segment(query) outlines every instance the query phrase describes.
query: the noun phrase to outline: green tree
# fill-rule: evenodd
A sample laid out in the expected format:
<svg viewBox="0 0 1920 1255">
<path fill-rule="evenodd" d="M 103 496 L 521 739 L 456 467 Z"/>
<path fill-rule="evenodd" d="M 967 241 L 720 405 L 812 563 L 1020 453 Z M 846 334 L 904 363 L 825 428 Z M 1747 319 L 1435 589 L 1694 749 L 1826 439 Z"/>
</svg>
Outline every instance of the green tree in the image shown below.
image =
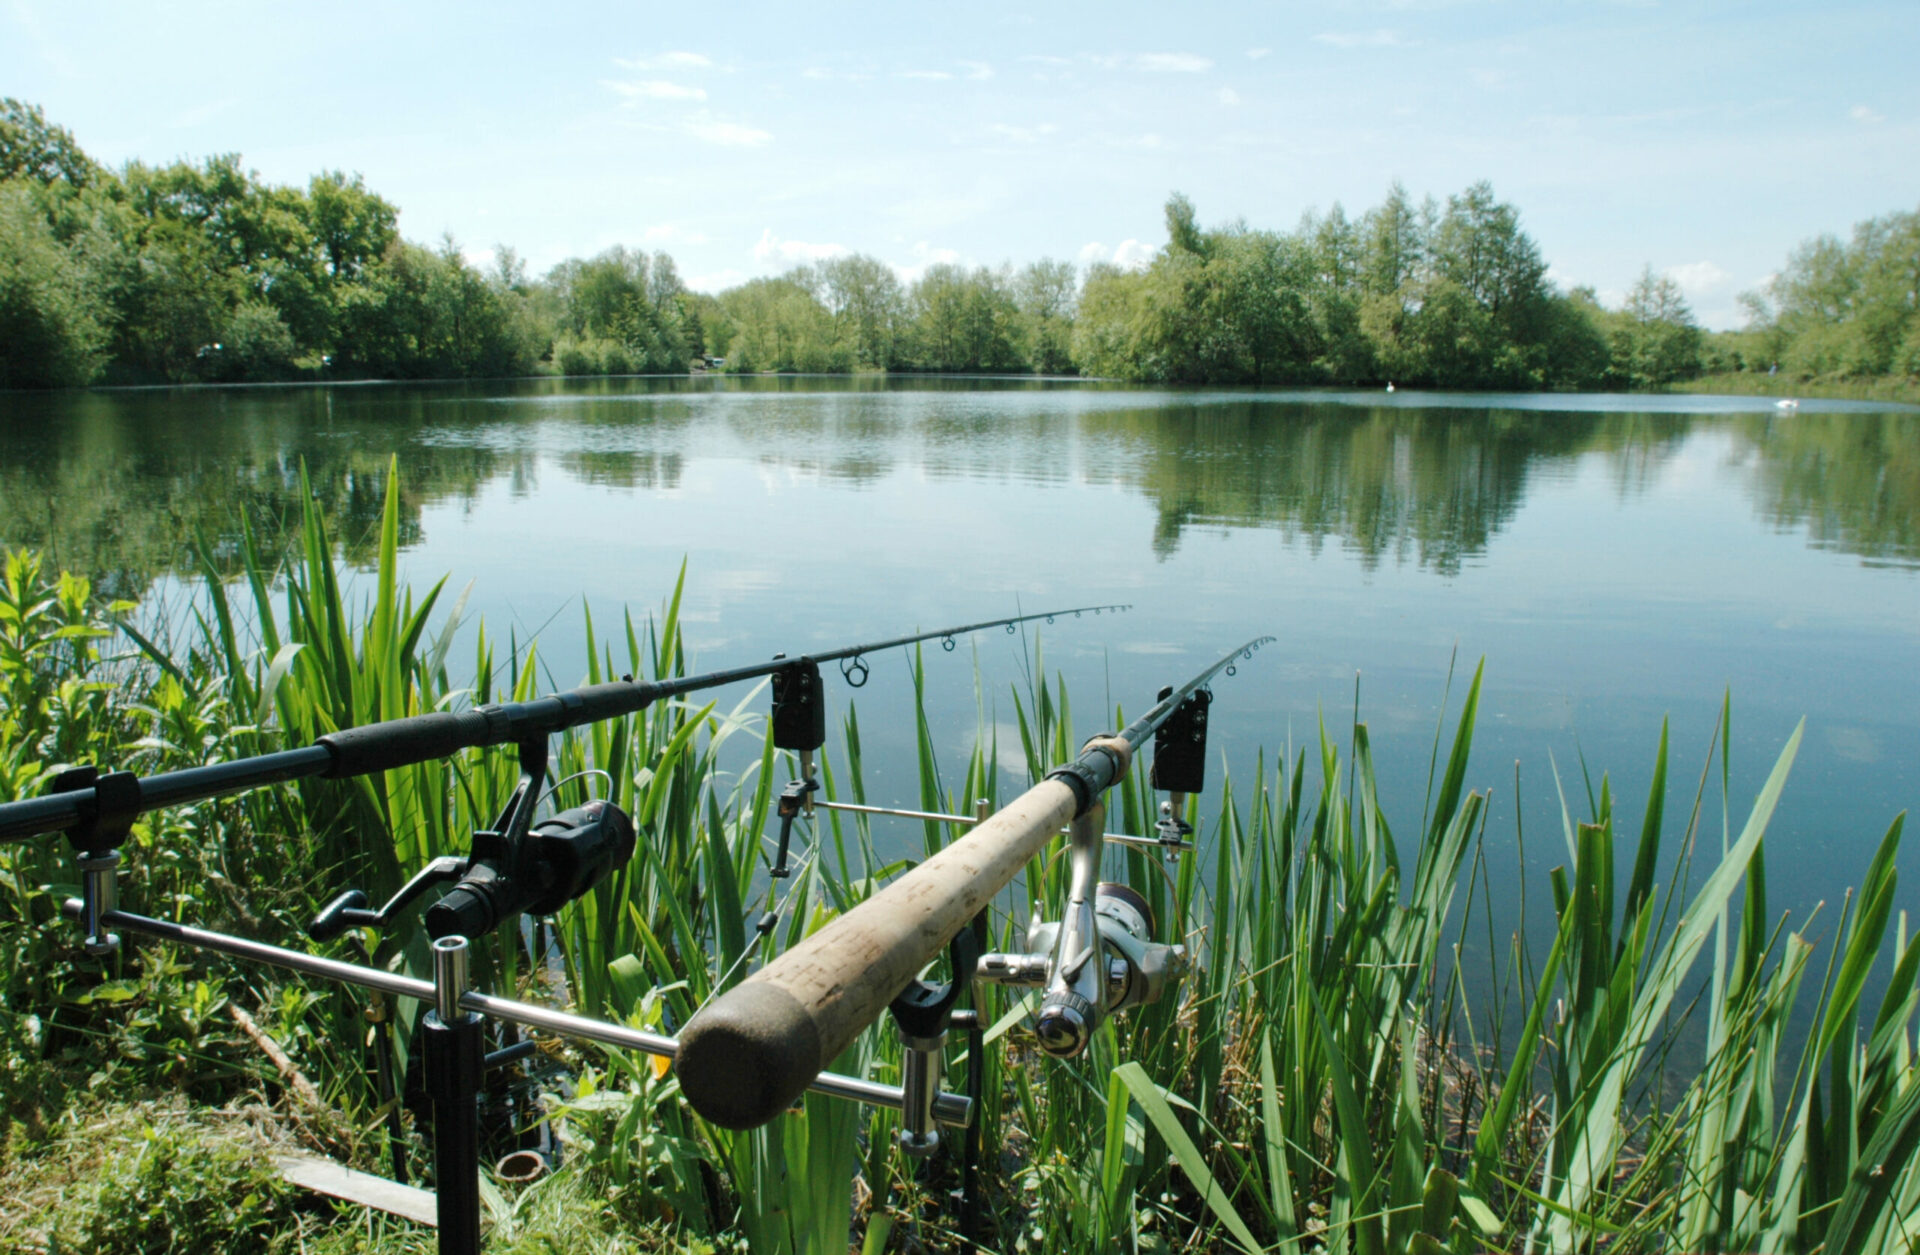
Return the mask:
<svg viewBox="0 0 1920 1255">
<path fill-rule="evenodd" d="M 1581 287 L 1566 295 L 1555 293 L 1546 298 L 1539 323 L 1541 346 L 1544 352 L 1544 378 L 1551 386 L 1568 389 L 1591 390 L 1606 387 L 1612 363 L 1610 349 L 1604 329 L 1605 316 L 1591 287 Z"/>
<path fill-rule="evenodd" d="M 1904 346 L 1920 313 L 1920 213 L 1898 213 L 1857 223 L 1850 242 L 1826 234 L 1798 246 L 1764 294 L 1749 294 L 1749 329 L 1777 339 L 1781 363 L 1796 375 L 1874 376 L 1901 368 Z"/>
<path fill-rule="evenodd" d="M 860 253 L 820 261 L 816 269 L 818 296 L 836 325 L 836 337 L 850 351 L 853 364 L 881 370 L 895 365 L 906 296 L 893 269 L 877 259 Z"/>
<path fill-rule="evenodd" d="M 604 373 L 685 372 L 691 353 L 682 319 L 683 288 L 670 257 L 617 246 L 589 260 L 564 262 L 548 274 L 548 285 L 557 293 L 561 309 L 559 331 L 568 352 L 582 352 L 598 361 Z"/>
<path fill-rule="evenodd" d="M 1164 207 L 1164 218 L 1168 234 L 1168 251 L 1189 254 L 1204 260 L 1207 247 L 1204 235 L 1197 225 L 1196 212 L 1192 202 L 1183 194 L 1178 191 L 1171 193 Z"/>
<path fill-rule="evenodd" d="M 729 371 L 795 371 L 811 373 L 839 373 L 852 369 L 852 349 L 839 336 L 832 316 L 816 294 L 817 276 L 804 266 L 779 277 L 755 279 L 721 294 L 719 304 L 733 332 L 726 354 Z"/>
<path fill-rule="evenodd" d="M 1324 343 L 1310 302 L 1309 263 L 1305 249 L 1279 235 L 1238 226 L 1211 236 L 1207 278 L 1209 315 L 1204 324 L 1216 342 L 1210 378 L 1221 381 L 1302 380 L 1312 378 Z"/>
<path fill-rule="evenodd" d="M 23 182 L 0 183 L 0 388 L 73 386 L 92 382 L 103 362 L 110 314 L 98 294 L 85 267 L 56 239 L 33 192 Z"/>
<path fill-rule="evenodd" d="M 1145 302 L 1146 275 L 1106 263 L 1096 263 L 1089 268 L 1082 290 L 1071 340 L 1072 359 L 1080 371 L 1100 378 L 1141 379 L 1139 336 L 1139 313 Z"/>
<path fill-rule="evenodd" d="M 1078 274 L 1072 263 L 1053 259 L 1043 259 L 1023 267 L 1016 275 L 1013 287 L 1015 303 L 1020 317 L 1020 352 L 1034 371 L 1046 374 L 1063 373 L 1071 369 L 1071 340 L 1078 294 Z"/>
<path fill-rule="evenodd" d="M 1512 206 L 1496 201 L 1490 184 L 1482 180 L 1449 201 L 1433 242 L 1434 271 L 1462 287 L 1487 313 L 1511 323 L 1545 292 L 1545 264 L 1533 239 L 1520 229 L 1518 213 Z"/>
<path fill-rule="evenodd" d="M 337 171 L 326 171 L 312 177 L 307 190 L 309 230 L 323 256 L 328 276 L 339 284 L 357 279 L 366 268 L 385 256 L 398 236 L 396 207 L 367 189 L 359 173 L 349 176 Z"/>
<path fill-rule="evenodd" d="M 1397 181 L 1390 186 L 1386 200 L 1362 219 L 1360 230 L 1363 253 L 1361 264 L 1363 285 L 1369 295 L 1394 294 L 1422 274 L 1428 264 L 1428 244 L 1421 214 L 1414 207 L 1403 186 Z"/>
<path fill-rule="evenodd" d="M 1635 284 L 1613 326 L 1611 347 L 1616 371 L 1622 373 L 1628 386 L 1636 389 L 1662 386 L 1699 373 L 1701 332 L 1677 282 L 1667 276 L 1656 276 L 1649 264 Z"/>
<path fill-rule="evenodd" d="M 192 382 L 220 372 L 216 360 L 222 350 L 220 334 L 242 297 L 243 288 L 203 233 L 180 221 L 145 222 L 113 293 L 119 314 L 113 344 L 113 368 L 108 378 L 115 382 Z"/>
<path fill-rule="evenodd" d="M 63 181 L 75 188 L 85 187 L 100 176 L 102 170 L 79 146 L 70 132 L 47 121 L 40 107 L 10 97 L 0 98 L 0 180 L 31 179 L 44 184 Z"/>
<path fill-rule="evenodd" d="M 914 343 L 913 362 L 924 369 L 943 371 L 1000 371 L 1017 369 L 1021 363 L 1014 341 L 1019 317 L 1012 290 L 1010 272 L 979 267 L 969 271 L 957 265 L 942 263 L 931 266 L 912 286 L 907 297 Z"/>
</svg>

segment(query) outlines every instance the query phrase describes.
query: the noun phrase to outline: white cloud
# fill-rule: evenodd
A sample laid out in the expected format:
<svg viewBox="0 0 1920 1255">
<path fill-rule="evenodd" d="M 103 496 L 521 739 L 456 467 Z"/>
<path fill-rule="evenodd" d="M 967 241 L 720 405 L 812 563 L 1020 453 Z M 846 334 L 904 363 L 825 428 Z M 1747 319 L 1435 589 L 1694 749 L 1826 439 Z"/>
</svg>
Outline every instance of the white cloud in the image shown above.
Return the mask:
<svg viewBox="0 0 1920 1255">
<path fill-rule="evenodd" d="M 897 77 L 913 80 L 938 81 L 945 81 L 953 79 L 954 75 L 950 72 L 937 70 L 911 70 L 898 72 Z"/>
<path fill-rule="evenodd" d="M 916 260 L 909 265 L 893 264 L 892 268 L 902 283 L 911 284 L 922 278 L 930 267 L 937 264 L 958 264 L 962 259 L 961 254 L 952 248 L 933 248 L 925 240 L 915 243 L 910 251 Z"/>
<path fill-rule="evenodd" d="M 1161 136 L 1156 133 L 1145 133 L 1133 141 L 1134 146 L 1150 150 L 1156 150 L 1162 147 L 1163 141 Z"/>
<path fill-rule="evenodd" d="M 477 270 L 485 270 L 493 266 L 497 254 L 494 248 L 467 248 L 461 250 L 461 255 L 464 261 L 471 267 Z"/>
<path fill-rule="evenodd" d="M 662 80 L 630 81 L 607 81 L 603 84 L 631 103 L 645 99 L 658 100 L 682 100 L 705 101 L 708 93 L 702 88 L 686 86 Z"/>
<path fill-rule="evenodd" d="M 1205 57 L 1188 53 L 1149 53 L 1135 56 L 1132 60 L 1133 68 L 1156 73 L 1202 73 L 1212 68 L 1213 62 Z"/>
<path fill-rule="evenodd" d="M 689 287 L 696 291 L 714 293 L 739 284 L 748 277 L 742 272 L 731 267 L 719 271 L 690 276 L 685 281 Z"/>
<path fill-rule="evenodd" d="M 1235 106 L 1241 103 L 1241 98 L 1237 92 L 1228 87 L 1222 87 L 1216 93 L 1216 99 L 1223 106 Z"/>
<path fill-rule="evenodd" d="M 1272 48 L 1262 47 L 1256 48 L 1248 49 L 1246 53 L 1247 58 L 1251 60 L 1259 60 L 1271 55 Z"/>
<path fill-rule="evenodd" d="M 1864 104 L 1853 106 L 1850 112 L 1850 116 L 1854 121 L 1870 125 L 1885 122 L 1885 115 Z"/>
<path fill-rule="evenodd" d="M 1020 57 L 1020 61 L 1053 66 L 1064 66 L 1072 64 L 1071 59 L 1062 56 L 1043 54 L 1025 54 Z"/>
<path fill-rule="evenodd" d="M 1110 262 L 1124 269 L 1133 270 L 1143 269 L 1151 263 L 1156 249 L 1136 239 L 1127 239 L 1111 251 L 1101 242 L 1090 242 L 1079 249 L 1078 260 L 1083 267 L 1105 262 Z"/>
<path fill-rule="evenodd" d="M 716 120 L 702 116 L 685 122 L 684 129 L 690 134 L 706 143 L 731 147 L 757 147 L 767 143 L 774 137 L 767 131 L 740 124 Z"/>
<path fill-rule="evenodd" d="M 1344 32 L 1332 31 L 1322 32 L 1313 36 L 1313 41 L 1344 49 L 1374 47 L 1391 47 L 1404 46 L 1405 42 L 1399 32 L 1391 29 L 1379 28 L 1370 31 L 1360 32 Z"/>
<path fill-rule="evenodd" d="M 696 245 L 708 242 L 710 237 L 700 231 L 690 231 L 676 223 L 664 223 L 647 228 L 643 234 L 643 242 L 653 244 L 676 243 L 690 245 Z"/>
<path fill-rule="evenodd" d="M 668 69 L 704 69 L 713 67 L 711 59 L 701 54 L 683 51 L 671 51 L 654 56 L 630 59 L 614 58 L 614 63 L 623 68 L 640 71 Z"/>
<path fill-rule="evenodd" d="M 1044 123 L 1033 127 L 1023 127 L 1004 124 L 994 124 L 988 128 L 992 134 L 1015 143 L 1027 144 L 1034 143 L 1055 133 L 1058 129 L 1056 125 L 1051 123 Z"/>
<path fill-rule="evenodd" d="M 783 240 L 777 237 L 770 228 L 766 228 L 758 242 L 753 246 L 752 253 L 756 260 L 764 264 L 775 259 L 793 263 L 818 261 L 845 255 L 850 251 L 845 246 L 835 243 L 812 243 L 794 240 Z"/>
<path fill-rule="evenodd" d="M 1665 276 L 1674 280 L 1689 297 L 1696 299 L 1711 294 L 1724 287 L 1731 278 L 1730 274 L 1709 260 L 1667 267 L 1663 272 Z"/>
<path fill-rule="evenodd" d="M 981 81 L 993 78 L 995 74 L 993 67 L 988 63 L 977 61 L 962 60 L 956 63 L 965 68 L 967 79 Z"/>
<path fill-rule="evenodd" d="M 1476 84 L 1482 88 L 1495 89 L 1506 85 L 1514 78 L 1510 72 L 1502 70 L 1479 68 L 1471 71 L 1471 76 Z"/>
</svg>

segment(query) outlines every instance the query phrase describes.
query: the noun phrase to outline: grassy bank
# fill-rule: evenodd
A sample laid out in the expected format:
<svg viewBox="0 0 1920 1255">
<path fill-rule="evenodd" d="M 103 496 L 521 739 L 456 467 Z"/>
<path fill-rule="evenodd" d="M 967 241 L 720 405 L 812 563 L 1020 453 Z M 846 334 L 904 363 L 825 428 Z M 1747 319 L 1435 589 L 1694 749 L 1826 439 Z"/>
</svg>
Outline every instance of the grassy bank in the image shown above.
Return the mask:
<svg viewBox="0 0 1920 1255">
<path fill-rule="evenodd" d="M 1920 379 L 1903 376 L 1890 376 L 1870 378 L 1824 377 L 1807 378 L 1738 371 L 1707 375 L 1672 385 L 1673 390 L 1690 393 L 1895 402 L 1908 405 L 1920 405 Z"/>
<path fill-rule="evenodd" d="M 1558 924 L 1545 954 L 1487 934 L 1491 834 L 1468 766 L 1480 680 L 1460 684 L 1422 817 L 1381 812 L 1367 727 L 1328 729 L 1314 745 L 1220 786 L 1193 812 L 1199 848 L 1173 865 L 1117 853 L 1105 871 L 1147 897 L 1166 937 L 1186 937 L 1196 962 L 1178 997 L 1110 1021 L 1073 1065 L 1039 1056 L 1014 998 L 984 989 L 988 1247 L 1006 1251 L 1332 1251 L 1362 1254 L 1504 1250 L 1896 1250 L 1920 1229 L 1920 1080 L 1912 1054 L 1920 953 L 1894 904 L 1896 819 L 1839 919 L 1791 932 L 1767 909 L 1764 832 L 1799 742 L 1795 734 L 1757 798 L 1733 798 L 1723 755 L 1697 786 L 1684 829 L 1669 831 L 1664 739 L 1640 830 L 1618 832 L 1604 779 L 1557 833 L 1522 835 L 1565 852 L 1544 896 Z M 172 1162 L 166 1248 L 100 1222 L 92 1249 L 422 1250 L 420 1230 L 292 1196 L 261 1171 L 262 1148 L 200 1133 L 264 1106 L 281 1135 L 373 1171 L 430 1172 L 423 1130 L 371 1080 L 358 997 L 135 940 L 103 969 L 52 915 L 73 874 L 58 841 L 0 849 L 0 944 L 5 955 L 0 1084 L 10 1124 L 0 1194 L 102 1216 L 144 1195 L 89 1186 Z M 127 613 L 13 555 L 0 606 L 0 800 L 40 792 L 54 763 L 96 761 L 149 772 L 302 744 L 333 728 L 535 692 L 536 651 L 474 631 L 471 657 L 451 660 L 459 606 L 397 582 L 397 502 L 390 497 L 365 601 L 347 598 L 320 518 L 309 512 L 300 557 L 276 571 L 248 552 L 243 581 L 207 584 L 185 638 L 150 642 Z M 669 1032 L 719 988 L 872 892 L 904 866 L 879 859 L 868 822 L 823 815 L 795 877 L 770 895 L 764 868 L 774 783 L 793 774 L 764 738 L 765 695 L 672 704 L 555 738 L 553 775 L 558 807 L 606 795 L 633 814 L 643 837 L 632 862 L 556 918 L 565 989 L 539 980 L 511 929 L 479 943 L 483 982 Z M 926 1165 L 893 1149 L 894 1115 L 817 1097 L 768 1128 L 741 1134 L 703 1124 L 644 1059 L 563 1046 L 542 1086 L 569 1153 L 542 1184 L 496 1187 L 495 1249 L 559 1251 L 734 1249 L 771 1253 L 959 1250 L 946 1192 L 957 1183 L 957 1141 Z M 134 834 L 121 896 L 132 907 L 309 949 L 299 925 L 343 883 L 382 895 L 491 819 L 514 782 L 509 754 L 475 752 L 344 783 L 313 780 L 148 816 Z M 1070 697 L 1036 658 L 1033 686 L 1015 690 L 1023 771 L 1008 771 L 991 743 L 942 773 L 919 719 L 922 805 L 965 813 L 974 797 L 1007 801 L 1079 746 Z M 676 591 L 651 618 L 579 624 L 593 646 L 589 680 L 681 670 Z M 994 948 L 1018 949 L 1027 916 L 1057 914 L 1067 862 L 1049 851 L 993 909 Z M 851 703 L 822 762 L 828 796 L 861 799 L 861 725 Z M 324 948 L 420 972 L 415 926 Z M 835 1068 L 897 1083 L 900 1050 L 890 1031 L 872 1029 Z M 1153 802 L 1136 772 L 1110 799 L 1109 827 L 1145 831 Z M 318 1091 L 316 1106 L 236 1026 L 237 1004 Z M 48 1246 L 17 1218 L 0 1218 L 0 1245 Z M 1892 970 L 1880 1004 L 1862 1001 L 1875 963 Z M 163 1130 L 105 1149 L 128 1120 Z M 190 1098 L 189 1115 L 152 1106 L 161 1092 Z M 952 835 L 928 824 L 926 849 Z"/>
</svg>

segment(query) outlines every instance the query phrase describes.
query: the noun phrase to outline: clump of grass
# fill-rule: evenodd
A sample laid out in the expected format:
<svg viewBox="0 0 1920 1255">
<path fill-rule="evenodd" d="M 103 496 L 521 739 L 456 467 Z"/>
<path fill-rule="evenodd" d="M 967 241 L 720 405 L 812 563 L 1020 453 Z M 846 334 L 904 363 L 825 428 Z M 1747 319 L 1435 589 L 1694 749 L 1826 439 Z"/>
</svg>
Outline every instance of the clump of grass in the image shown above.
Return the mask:
<svg viewBox="0 0 1920 1255">
<path fill-rule="evenodd" d="M 1920 405 L 1920 380 L 1910 376 L 1891 375 L 1878 377 L 1770 375 L 1759 372 L 1736 371 L 1706 375 L 1674 385 L 1676 390 L 1690 393 L 1798 397 L 1891 402 L 1908 405 Z"/>
<path fill-rule="evenodd" d="M 0 1171 L 0 1249 L 15 1251 L 140 1253 L 222 1251 L 259 1252 L 295 1250 L 300 1226 L 290 1206 L 294 1191 L 273 1171 L 269 1140 L 256 1124 L 241 1116 L 191 1107 L 178 1098 L 152 1101 L 139 1106 L 83 1104 L 65 1114 L 50 1138 L 27 1144 L 12 1138 Z"/>
</svg>

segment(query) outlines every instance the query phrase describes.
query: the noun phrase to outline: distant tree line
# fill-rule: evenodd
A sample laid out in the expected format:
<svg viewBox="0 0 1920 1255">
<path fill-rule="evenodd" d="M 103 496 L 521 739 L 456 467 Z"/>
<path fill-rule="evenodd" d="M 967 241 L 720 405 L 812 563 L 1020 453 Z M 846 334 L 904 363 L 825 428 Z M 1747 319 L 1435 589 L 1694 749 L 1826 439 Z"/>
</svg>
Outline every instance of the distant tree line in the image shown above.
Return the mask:
<svg viewBox="0 0 1920 1255">
<path fill-rule="evenodd" d="M 1741 296 L 1748 318 L 1747 329 L 1715 337 L 1703 365 L 1710 371 L 1779 369 L 1796 377 L 1874 378 L 1888 376 L 1920 377 L 1920 209 L 1869 219 L 1855 225 L 1850 241 L 1828 234 L 1797 246 L 1780 272 L 1761 290 Z"/>
<path fill-rule="evenodd" d="M 1199 224 L 1193 204 L 1176 192 L 1165 205 L 1167 243 L 1143 269 L 1042 260 L 1017 269 L 934 264 L 909 281 L 871 255 L 844 255 L 709 295 L 687 290 L 670 255 L 616 247 L 590 259 L 570 259 L 536 279 L 507 247 L 482 271 L 449 240 L 431 248 L 399 238 L 396 208 L 351 175 L 323 171 L 302 188 L 267 185 L 234 156 L 106 170 L 32 104 L 0 99 L 0 388 L 120 383 L 658 373 L 707 366 L 736 371 L 901 371 L 1082 373 L 1153 383 L 1415 384 L 1442 388 L 1605 389 L 1661 387 L 1709 372 L 1785 370 L 1799 376 L 1920 375 L 1920 213 L 1862 222 L 1849 243 L 1826 236 L 1802 246 L 1763 292 L 1746 294 L 1747 330 L 1705 334 L 1674 279 L 1645 270 L 1618 310 L 1603 307 L 1590 287 L 1559 291 L 1517 212 L 1482 181 L 1445 201 L 1413 201 L 1399 184 L 1365 214 L 1308 214 L 1292 232 Z"/>
<path fill-rule="evenodd" d="M 525 375 L 543 367 L 596 372 L 686 370 L 699 339 L 681 312 L 687 296 L 669 258 L 616 250 L 590 261 L 568 261 L 536 283 L 510 248 L 482 273 L 449 240 L 432 249 L 399 238 L 396 208 L 352 176 L 325 171 L 302 188 L 267 185 L 230 155 L 154 168 L 135 161 L 118 172 L 103 168 L 33 105 L 0 100 L 0 387 L 44 387 L 96 383 L 240 382 L 308 378 L 433 378 Z"/>
</svg>

